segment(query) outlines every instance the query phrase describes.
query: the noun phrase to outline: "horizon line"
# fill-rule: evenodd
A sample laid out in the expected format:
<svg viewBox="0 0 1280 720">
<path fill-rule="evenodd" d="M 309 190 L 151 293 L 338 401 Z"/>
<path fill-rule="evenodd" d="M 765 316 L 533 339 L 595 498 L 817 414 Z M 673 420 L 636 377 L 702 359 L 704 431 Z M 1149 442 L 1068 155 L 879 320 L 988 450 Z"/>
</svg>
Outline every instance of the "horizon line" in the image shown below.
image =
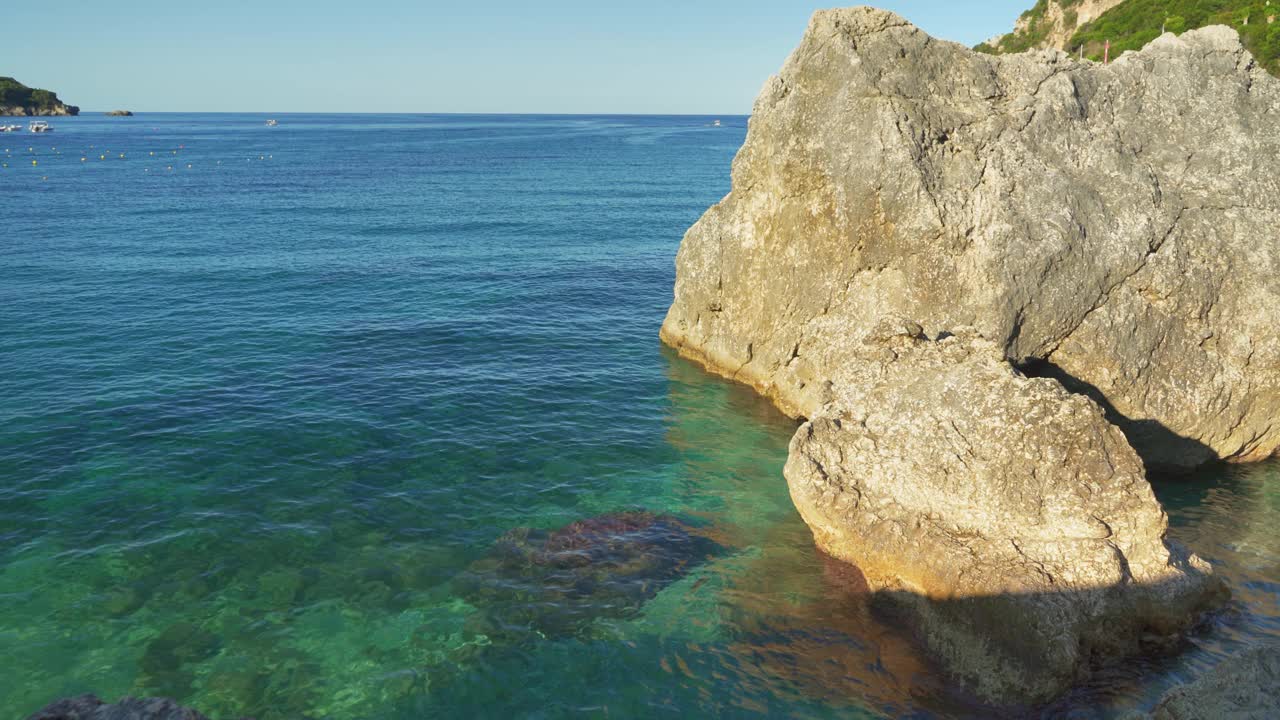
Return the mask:
<svg viewBox="0 0 1280 720">
<path fill-rule="evenodd" d="M 752 113 L 675 113 L 599 112 L 539 112 L 517 111 L 389 111 L 385 112 L 355 111 L 285 111 L 239 110 L 235 111 L 173 110 L 129 110 L 134 116 L 145 114 L 159 115 L 166 114 L 244 115 L 248 114 L 273 115 L 441 115 L 468 116 L 541 116 L 586 117 L 610 116 L 619 117 L 750 117 Z M 60 118 L 77 117 L 85 115 L 104 114 L 123 108 L 114 108 L 110 110 L 87 110 L 80 108 L 77 115 L 47 116 Z"/>
</svg>

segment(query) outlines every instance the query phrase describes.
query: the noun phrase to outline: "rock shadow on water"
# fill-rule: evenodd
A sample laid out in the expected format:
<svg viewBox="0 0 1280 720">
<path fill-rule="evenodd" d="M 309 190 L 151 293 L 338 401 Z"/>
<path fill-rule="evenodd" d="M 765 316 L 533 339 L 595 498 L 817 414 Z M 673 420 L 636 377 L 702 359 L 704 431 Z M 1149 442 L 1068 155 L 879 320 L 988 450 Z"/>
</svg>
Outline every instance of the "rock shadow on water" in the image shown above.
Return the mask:
<svg viewBox="0 0 1280 720">
<path fill-rule="evenodd" d="M 935 598 L 901 588 L 869 589 L 847 579 L 860 576 L 860 570 L 830 558 L 830 567 L 845 566 L 828 574 L 842 577 L 846 587 L 862 587 L 852 592 L 853 601 L 879 624 L 893 627 L 929 674 L 938 673 L 948 681 L 944 686 L 931 688 L 931 697 L 914 697 L 948 716 L 1016 718 L 1041 717 L 1104 718 L 1124 709 L 1154 677 L 1168 671 L 1199 637 L 1211 632 L 1228 594 L 1225 587 L 1204 599 L 1191 626 L 1171 625 L 1158 606 L 1165 594 L 1176 595 L 1181 588 L 1147 584 L 1137 596 L 1124 585 L 1054 592 L 998 593 L 965 597 Z M 1072 615 L 1065 609 L 1076 604 L 1115 604 L 1120 596 L 1128 599 L 1081 636 L 1080 646 L 1070 645 L 1077 634 L 1064 624 Z M 1054 662 L 1058 655 L 1079 652 L 1085 659 L 1078 664 Z M 1067 688 L 1046 698 L 1037 689 L 1057 686 Z M 1130 621 L 1135 616 L 1144 620 L 1136 624 Z"/>
<path fill-rule="evenodd" d="M 596 516 L 553 530 L 517 528 L 502 535 L 488 553 L 456 578 L 455 585 L 460 594 L 481 609 L 473 624 L 492 639 L 509 642 L 540 638 L 563 638 L 585 634 L 597 618 L 633 618 L 650 598 L 724 550 L 707 533 L 674 516 L 641 511 L 624 511 Z"/>
<path fill-rule="evenodd" d="M 785 606 L 759 594 L 766 607 L 742 613 L 729 649 L 738 667 L 750 670 L 756 686 L 772 688 L 774 695 L 820 700 L 833 707 L 850 699 L 887 717 L 1025 718 L 1030 717 L 1100 720 L 1150 708 L 1134 706 L 1153 677 L 1164 675 L 1213 630 L 1220 607 L 1210 603 L 1187 635 L 1162 625 L 1157 613 L 1146 627 L 1101 621 L 1099 633 L 1090 637 L 1089 659 L 1066 684 L 1067 690 L 1046 699 L 1020 698 L 1015 691 L 993 699 L 989 686 L 1043 685 L 1045 675 L 1056 671 L 1046 654 L 1054 650 L 1043 642 L 1060 618 L 1051 609 L 1073 603 L 1099 602 L 1102 595 L 1124 592 L 1120 587 L 1057 593 L 999 594 L 968 597 L 932 598 L 900 588 L 873 588 L 861 570 L 814 548 L 822 577 L 822 593 L 805 602 Z M 1141 650 L 1121 656 L 1111 655 L 1104 646 L 1110 632 L 1118 635 L 1109 640 L 1125 647 L 1136 644 Z M 1162 587 L 1144 587 L 1148 598 L 1160 597 Z M 1063 638 L 1075 637 L 1063 627 Z"/>
<path fill-rule="evenodd" d="M 776 566 L 769 562 L 756 565 L 738 597 L 746 604 L 738 607 L 733 623 L 735 632 L 726 649 L 752 687 L 766 688 L 775 696 L 793 698 L 793 702 L 818 701 L 829 707 L 845 707 L 857 717 L 869 709 L 884 717 L 987 717 L 991 709 L 964 692 L 948 676 L 944 668 L 912 631 L 912 619 L 887 596 L 872 590 L 861 571 L 813 547 L 808 558 L 775 558 L 788 566 Z M 784 602 L 777 596 L 777 580 L 793 574 L 798 560 L 806 575 L 817 578 L 818 586 L 801 602 Z"/>
</svg>

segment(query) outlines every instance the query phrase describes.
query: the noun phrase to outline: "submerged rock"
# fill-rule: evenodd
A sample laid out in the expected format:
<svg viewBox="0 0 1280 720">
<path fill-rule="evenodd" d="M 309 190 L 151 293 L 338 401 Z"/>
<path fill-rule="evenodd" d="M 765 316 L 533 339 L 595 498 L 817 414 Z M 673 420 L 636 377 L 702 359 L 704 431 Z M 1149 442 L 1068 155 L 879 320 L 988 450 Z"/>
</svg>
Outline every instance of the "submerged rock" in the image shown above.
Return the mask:
<svg viewBox="0 0 1280 720">
<path fill-rule="evenodd" d="M 1260 460 L 1280 447 L 1280 248 L 1273 233 L 1280 214 L 1280 83 L 1257 67 L 1228 28 L 1165 37 L 1105 67 L 1051 51 L 995 58 L 935 40 L 890 12 L 857 8 L 816 13 L 800 45 L 757 99 L 746 142 L 734 162 L 732 192 L 691 227 L 679 250 L 674 302 L 661 330 L 664 341 L 715 371 L 750 384 L 792 415 L 809 418 L 794 438 L 786 473 L 794 499 L 822 549 L 862 569 L 872 588 L 913 611 L 927 645 L 982 698 L 1010 705 L 1047 700 L 1098 665 L 1171 639 L 1223 594 L 1205 562 L 1165 541 L 1166 520 L 1145 478 L 1146 465 L 1188 467 L 1213 459 Z"/>
<path fill-rule="evenodd" d="M 1153 720 L 1272 720 L 1280 716 L 1280 651 L 1280 640 L 1250 648 L 1224 661 L 1198 680 L 1171 690 L 1163 697 L 1152 714 Z"/>
<path fill-rule="evenodd" d="M 195 676 L 194 665 L 211 657 L 218 652 L 221 642 L 217 636 L 190 622 L 180 621 L 173 624 L 148 642 L 140 660 L 141 678 L 151 691 L 180 695 L 191 692 Z"/>
<path fill-rule="evenodd" d="M 209 720 L 206 716 L 194 710 L 182 707 L 172 700 L 163 698 L 123 698 L 117 703 L 107 704 L 92 694 L 57 701 L 30 716 L 27 720 Z"/>
<path fill-rule="evenodd" d="M 909 317 L 931 334 L 973 325 L 1017 364 L 1031 361 L 1100 398 L 1148 464 L 1189 467 L 1212 459 L 1256 460 L 1277 452 L 1280 442 L 1280 252 L 1274 231 L 1280 217 L 1280 82 L 1255 64 L 1232 30 L 1220 26 L 1163 38 L 1104 67 L 1052 51 L 994 57 L 936 40 L 890 12 L 859 8 L 816 13 L 800 45 L 756 101 L 746 142 L 733 163 L 733 191 L 692 227 L 680 247 L 675 297 L 661 336 L 684 354 L 756 387 L 793 415 L 811 417 L 821 408 L 827 383 L 841 383 L 840 355 L 831 349 L 888 313 Z"/>
<path fill-rule="evenodd" d="M 716 553 L 720 547 L 696 529 L 671 516 L 640 512 L 619 512 L 589 518 L 552 531 L 520 528 L 505 533 L 486 556 L 478 561 L 457 579 L 458 591 L 482 609 L 495 632 L 511 634 L 533 631 L 549 636 L 572 635 L 598 617 L 628 617 L 637 611 L 646 601 Z"/>
</svg>

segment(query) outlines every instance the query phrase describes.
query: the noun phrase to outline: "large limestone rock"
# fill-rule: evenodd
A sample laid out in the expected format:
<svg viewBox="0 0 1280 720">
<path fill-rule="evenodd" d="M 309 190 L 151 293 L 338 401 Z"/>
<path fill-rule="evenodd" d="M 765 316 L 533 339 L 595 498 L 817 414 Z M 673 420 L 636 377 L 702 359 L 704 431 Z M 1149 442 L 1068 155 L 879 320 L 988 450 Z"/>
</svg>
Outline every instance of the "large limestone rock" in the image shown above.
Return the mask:
<svg viewBox="0 0 1280 720">
<path fill-rule="evenodd" d="M 1145 479 L 1140 459 L 1095 403 L 1049 379 L 1024 377 L 1010 366 L 999 347 L 969 332 L 931 341 L 902 324 L 883 326 L 859 342 L 847 344 L 842 387 L 849 388 L 795 434 L 785 472 L 796 505 L 823 551 L 858 566 L 872 589 L 894 594 L 917 613 L 925 643 L 982 697 L 998 701 L 1046 700 L 1086 673 L 1092 658 L 1125 656 L 1141 649 L 1145 640 L 1173 635 L 1212 600 L 1216 587 L 1207 563 L 1165 542 L 1166 519 Z"/>
<path fill-rule="evenodd" d="M 891 312 L 915 319 L 931 334 L 970 324 L 1017 363 L 1033 363 L 1095 394 L 1149 465 L 1191 466 L 1213 458 L 1256 461 L 1280 449 L 1280 264 L 1280 82 L 1256 66 L 1232 30 L 1220 26 L 1163 38 L 1104 67 L 1052 51 L 996 57 L 932 38 L 891 13 L 857 8 L 816 13 L 801 43 L 756 101 L 747 141 L 733 164 L 733 191 L 689 230 L 679 251 L 676 299 L 661 331 L 665 341 L 720 372 L 756 386 L 791 414 L 809 417 L 822 405 L 826 385 L 840 381 L 831 342 Z"/>
<path fill-rule="evenodd" d="M 674 302 L 662 329 L 663 340 L 715 371 L 750 384 L 791 414 L 808 418 L 792 443 L 786 474 L 797 506 L 823 550 L 862 569 L 871 588 L 913 610 L 924 641 L 976 694 L 1011 705 L 1048 699 L 1097 665 L 1173 638 L 1221 595 L 1206 563 L 1165 541 L 1166 520 L 1145 478 L 1144 464 L 1190 466 L 1213 458 L 1256 459 L 1280 448 L 1280 331 L 1280 256 L 1271 228 L 1280 217 L 1280 84 L 1255 67 L 1233 32 L 1220 27 L 1167 37 L 1104 68 L 1053 52 L 993 58 L 933 39 L 891 13 L 858 8 L 817 13 L 798 48 L 757 100 L 748 137 L 733 166 L 733 191 L 688 231 L 679 251 Z"/>
</svg>

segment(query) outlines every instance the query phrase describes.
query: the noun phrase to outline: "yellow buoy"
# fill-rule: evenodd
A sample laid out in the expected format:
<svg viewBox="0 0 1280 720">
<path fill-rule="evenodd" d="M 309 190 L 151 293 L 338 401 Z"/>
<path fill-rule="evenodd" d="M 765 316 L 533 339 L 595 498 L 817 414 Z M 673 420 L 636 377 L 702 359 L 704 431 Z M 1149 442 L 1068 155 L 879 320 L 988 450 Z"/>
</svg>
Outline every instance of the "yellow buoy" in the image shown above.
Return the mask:
<svg viewBox="0 0 1280 720">
<path fill-rule="evenodd" d="M 87 158 L 86 157 L 82 157 L 81 160 L 82 162 L 86 162 Z"/>
<path fill-rule="evenodd" d="M 100 160 L 105 160 L 105 154 L 100 156 Z"/>
<path fill-rule="evenodd" d="M 124 153 L 120 153 L 119 156 L 122 160 L 125 156 L 125 154 Z"/>
<path fill-rule="evenodd" d="M 38 164 L 36 160 L 32 160 L 32 165 L 35 166 Z"/>
<path fill-rule="evenodd" d="M 154 151 L 149 152 L 150 156 L 154 156 Z"/>
</svg>

